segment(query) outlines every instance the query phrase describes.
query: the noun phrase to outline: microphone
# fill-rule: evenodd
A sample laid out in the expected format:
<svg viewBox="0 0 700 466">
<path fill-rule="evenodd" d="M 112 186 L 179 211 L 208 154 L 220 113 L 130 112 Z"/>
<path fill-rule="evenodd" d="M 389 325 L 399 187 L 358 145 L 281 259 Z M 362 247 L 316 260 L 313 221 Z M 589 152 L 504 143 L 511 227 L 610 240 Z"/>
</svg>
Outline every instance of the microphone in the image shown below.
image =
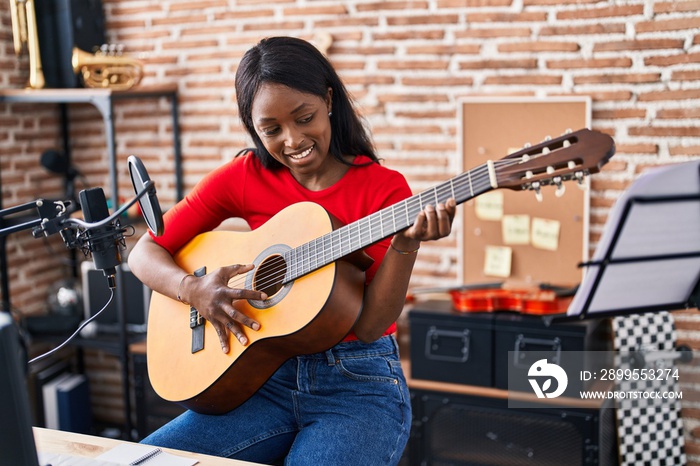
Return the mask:
<svg viewBox="0 0 700 466">
<path fill-rule="evenodd" d="M 65 176 L 70 180 L 72 180 L 80 174 L 73 166 L 69 164 L 65 156 L 56 150 L 49 149 L 42 153 L 40 159 L 40 164 L 49 171 L 56 174 L 60 174 Z"/>
<path fill-rule="evenodd" d="M 121 264 L 120 248 L 119 244 L 123 237 L 122 231 L 111 224 L 94 228 L 90 228 L 85 231 L 87 243 L 87 249 L 91 252 L 96 269 L 101 269 L 108 280 L 110 289 L 116 287 L 115 275 L 117 266 Z M 106 199 L 102 188 L 92 188 L 79 192 L 80 202 L 85 221 L 89 223 L 94 223 L 106 219 L 109 215 Z"/>
</svg>

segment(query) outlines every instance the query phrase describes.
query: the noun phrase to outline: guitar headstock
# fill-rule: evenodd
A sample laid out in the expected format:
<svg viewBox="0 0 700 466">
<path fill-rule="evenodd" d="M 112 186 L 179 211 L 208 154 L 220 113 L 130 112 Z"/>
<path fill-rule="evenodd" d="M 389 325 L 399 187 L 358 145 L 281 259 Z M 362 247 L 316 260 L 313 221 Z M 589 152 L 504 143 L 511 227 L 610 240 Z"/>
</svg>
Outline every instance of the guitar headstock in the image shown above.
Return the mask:
<svg viewBox="0 0 700 466">
<path fill-rule="evenodd" d="M 587 129 L 580 129 L 532 146 L 526 147 L 494 163 L 492 182 L 497 183 L 494 187 L 520 190 L 529 189 L 539 193 L 541 186 L 555 185 L 560 189 L 563 181 L 576 180 L 582 183 L 585 176 L 599 172 L 601 167 L 615 154 L 615 145 L 613 139 L 607 134 Z"/>
</svg>

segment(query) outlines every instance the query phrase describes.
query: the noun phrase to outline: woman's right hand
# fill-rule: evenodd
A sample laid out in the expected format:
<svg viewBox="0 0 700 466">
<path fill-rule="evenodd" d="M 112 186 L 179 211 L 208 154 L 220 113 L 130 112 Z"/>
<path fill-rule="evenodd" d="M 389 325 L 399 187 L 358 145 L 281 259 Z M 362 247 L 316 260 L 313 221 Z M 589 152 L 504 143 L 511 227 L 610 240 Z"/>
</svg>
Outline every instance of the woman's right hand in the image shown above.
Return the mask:
<svg viewBox="0 0 700 466">
<path fill-rule="evenodd" d="M 268 296 L 263 292 L 238 288 L 232 288 L 228 286 L 230 279 L 238 275 L 245 274 L 253 269 L 255 265 L 249 264 L 247 265 L 233 265 L 220 268 L 201 277 L 187 276 L 181 284 L 181 296 L 183 300 L 191 304 L 208 321 L 214 326 L 220 341 L 223 353 L 229 353 L 229 333 L 231 333 L 241 345 L 245 345 L 249 342 L 243 330 L 243 325 L 255 331 L 260 329 L 259 323 L 236 309 L 233 304 L 237 300 L 245 299 L 264 300 Z"/>
</svg>

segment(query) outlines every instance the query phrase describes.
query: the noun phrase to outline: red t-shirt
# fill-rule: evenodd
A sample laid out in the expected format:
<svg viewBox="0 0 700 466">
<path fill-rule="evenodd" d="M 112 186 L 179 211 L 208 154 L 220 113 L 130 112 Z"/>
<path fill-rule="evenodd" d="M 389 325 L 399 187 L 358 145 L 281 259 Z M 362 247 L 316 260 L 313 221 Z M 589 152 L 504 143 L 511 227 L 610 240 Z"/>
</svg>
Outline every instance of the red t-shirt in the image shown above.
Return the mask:
<svg viewBox="0 0 700 466">
<path fill-rule="evenodd" d="M 214 229 L 224 220 L 235 217 L 244 219 L 253 231 L 284 208 L 299 202 L 311 201 L 320 205 L 344 224 L 350 223 L 403 200 L 411 195 L 410 188 L 402 174 L 372 162 L 367 156 L 357 156 L 353 165 L 340 180 L 330 187 L 320 191 L 308 190 L 296 181 L 287 168 L 272 171 L 264 168 L 252 152 L 234 159 L 205 176 L 186 197 L 164 215 L 164 235 L 152 238 L 172 254 L 178 250 L 196 235 Z M 374 263 L 366 272 L 367 284 L 371 281 L 383 259 L 392 238 L 388 238 L 366 248 L 365 252 L 374 259 Z M 395 331 L 396 327 L 393 323 L 384 333 L 389 334 Z M 357 339 L 351 333 L 345 340 Z"/>
</svg>

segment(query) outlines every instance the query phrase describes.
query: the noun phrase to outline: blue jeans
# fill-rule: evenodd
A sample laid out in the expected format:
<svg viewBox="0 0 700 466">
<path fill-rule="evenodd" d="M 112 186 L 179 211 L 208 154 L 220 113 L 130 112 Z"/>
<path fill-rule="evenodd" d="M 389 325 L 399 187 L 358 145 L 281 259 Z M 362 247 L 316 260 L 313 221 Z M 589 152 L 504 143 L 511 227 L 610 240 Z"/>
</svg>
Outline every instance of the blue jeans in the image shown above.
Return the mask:
<svg viewBox="0 0 700 466">
<path fill-rule="evenodd" d="M 330 466 L 338 465 L 365 466 L 397 464 L 407 443 L 411 424 L 411 407 L 409 393 L 399 360 L 397 343 L 393 336 L 386 336 L 368 344 L 357 341 L 341 343 L 326 352 L 296 357 L 289 360 L 244 404 L 224 415 L 205 415 L 187 411 L 143 440 L 143 443 L 267 464 Z"/>
</svg>

